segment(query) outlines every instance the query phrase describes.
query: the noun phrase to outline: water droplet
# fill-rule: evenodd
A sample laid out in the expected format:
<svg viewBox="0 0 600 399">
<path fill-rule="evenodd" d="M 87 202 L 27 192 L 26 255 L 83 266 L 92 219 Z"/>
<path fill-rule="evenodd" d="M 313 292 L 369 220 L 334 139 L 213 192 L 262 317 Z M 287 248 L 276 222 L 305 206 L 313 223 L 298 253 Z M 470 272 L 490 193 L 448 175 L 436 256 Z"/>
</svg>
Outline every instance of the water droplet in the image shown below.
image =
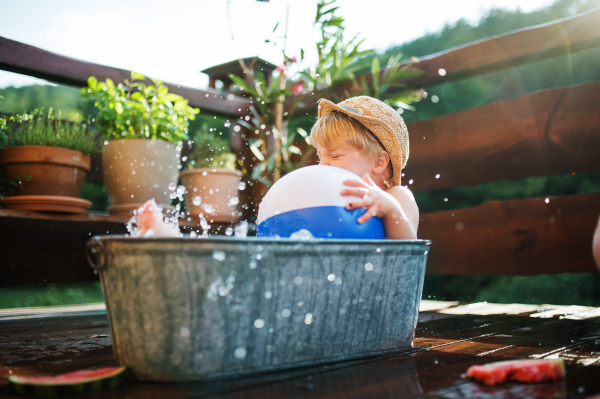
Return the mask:
<svg viewBox="0 0 600 399">
<path fill-rule="evenodd" d="M 261 260 L 262 259 L 262 255 L 260 254 L 256 254 L 256 260 Z"/>
<path fill-rule="evenodd" d="M 246 349 L 243 347 L 238 347 L 234 352 L 234 356 L 239 359 L 244 359 L 247 353 Z"/>
<path fill-rule="evenodd" d="M 209 214 L 211 214 L 215 212 L 215 208 L 210 204 L 205 203 L 203 204 L 202 205 L 202 209 Z"/>
<path fill-rule="evenodd" d="M 294 283 L 297 285 L 301 285 L 303 281 L 302 277 L 297 276 L 297 277 L 294 278 Z"/>
<path fill-rule="evenodd" d="M 412 185 L 414 181 L 415 180 L 411 179 L 409 181 L 409 185 Z"/>
<path fill-rule="evenodd" d="M 223 251 L 215 250 L 213 253 L 212 258 L 220 262 L 225 260 L 226 258 L 226 256 L 224 252 Z"/>
<path fill-rule="evenodd" d="M 440 178 L 440 174 L 436 174 L 435 178 L 438 179 Z"/>
<path fill-rule="evenodd" d="M 256 259 L 255 261 L 254 259 L 250 261 L 249 266 L 250 269 L 255 269 L 257 268 L 257 264 Z"/>
<path fill-rule="evenodd" d="M 272 345 L 267 345 L 267 351 L 271 353 L 275 351 L 276 349 L 276 347 Z M 271 332 L 273 331 L 268 331 Z M 272 330 L 271 328 L 270 330 Z"/>
<path fill-rule="evenodd" d="M 328 280 L 330 281 L 334 281 L 335 277 L 335 274 L 329 274 L 327 277 Z"/>
<path fill-rule="evenodd" d="M 202 171 L 202 176 L 205 176 L 209 174 L 207 173 L 209 172 L 205 171 L 203 173 Z"/>
<path fill-rule="evenodd" d="M 238 190 L 243 191 L 246 187 L 246 183 L 244 182 L 239 182 L 238 186 Z"/>
<path fill-rule="evenodd" d="M 337 285 L 341 285 L 342 283 L 342 279 L 338 277 L 334 280 L 334 283 Z"/>
<path fill-rule="evenodd" d="M 224 125 L 224 127 L 230 127 L 231 123 L 230 122 L 226 122 Z"/>
<path fill-rule="evenodd" d="M 189 329 L 185 327 L 181 327 L 180 331 L 180 335 L 183 337 L 189 337 L 190 335 L 190 331 Z"/>
<path fill-rule="evenodd" d="M 546 198 L 545 201 L 546 205 L 547 204 L 550 202 L 549 198 Z"/>
<path fill-rule="evenodd" d="M 313 315 L 311 313 L 307 313 L 305 316 L 304 322 L 306 325 L 310 325 L 312 323 L 313 319 Z"/>
<path fill-rule="evenodd" d="M 373 265 L 370 263 L 366 263 L 365 266 L 365 270 L 368 271 L 372 271 L 373 269 Z"/>
<path fill-rule="evenodd" d="M 287 309 L 283 309 L 281 312 L 281 315 L 285 318 L 289 317 L 291 314 L 291 310 Z"/>
<path fill-rule="evenodd" d="M 239 132 L 241 128 L 239 127 L 241 126 L 238 125 L 234 126 L 233 130 L 236 132 Z"/>
<path fill-rule="evenodd" d="M 179 185 L 176 190 L 176 193 L 180 196 L 184 194 L 186 190 L 185 186 L 181 185 Z"/>
<path fill-rule="evenodd" d="M 448 198 L 444 198 L 444 202 L 448 202 Z"/>
<path fill-rule="evenodd" d="M 260 319 L 256 319 L 254 322 L 254 327 L 258 329 L 261 329 L 265 324 L 264 320 Z"/>
<path fill-rule="evenodd" d="M 434 103 L 438 103 L 439 101 L 439 97 L 436 95 L 432 95 L 431 100 Z"/>
<path fill-rule="evenodd" d="M 168 186 L 169 191 L 175 191 L 177 187 L 177 184 L 175 183 L 170 183 Z"/>
<path fill-rule="evenodd" d="M 438 71 L 439 75 L 441 76 L 445 76 L 446 74 L 446 70 L 444 68 L 440 68 Z"/>
<path fill-rule="evenodd" d="M 380 295 L 376 295 L 375 299 L 377 300 L 375 301 L 380 301 L 382 300 L 382 296 Z"/>
<path fill-rule="evenodd" d="M 267 299 L 271 299 L 272 297 L 272 292 L 270 291 L 266 291 L 264 295 L 265 298 Z"/>
<path fill-rule="evenodd" d="M 231 197 L 229 200 L 228 205 L 231 206 L 235 206 L 239 204 L 239 198 L 237 197 Z"/>
<path fill-rule="evenodd" d="M 227 227 L 225 230 L 225 234 L 226 236 L 230 236 L 233 235 L 233 228 L 231 227 Z"/>
<path fill-rule="evenodd" d="M 192 200 L 193 205 L 197 206 L 201 205 L 202 201 L 201 197 L 199 196 L 194 196 Z"/>
<path fill-rule="evenodd" d="M 380 253 L 381 252 L 381 248 L 377 248 L 376 251 L 376 252 Z"/>
</svg>

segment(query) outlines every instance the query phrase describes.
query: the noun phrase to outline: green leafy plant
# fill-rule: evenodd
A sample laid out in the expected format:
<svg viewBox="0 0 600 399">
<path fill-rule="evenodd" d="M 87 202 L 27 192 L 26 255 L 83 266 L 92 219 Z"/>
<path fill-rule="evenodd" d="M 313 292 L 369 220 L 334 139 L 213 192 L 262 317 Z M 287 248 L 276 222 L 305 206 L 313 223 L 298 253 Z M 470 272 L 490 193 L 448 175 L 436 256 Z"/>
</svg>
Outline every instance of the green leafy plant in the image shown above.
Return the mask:
<svg viewBox="0 0 600 399">
<path fill-rule="evenodd" d="M 23 189 L 24 185 L 31 180 L 31 176 L 27 175 L 23 176 L 19 175 L 11 177 L 10 176 L 6 177 L 0 173 L 0 198 L 11 196 L 16 194 L 17 189 Z"/>
<path fill-rule="evenodd" d="M 229 145 L 229 140 L 223 137 L 218 135 L 204 123 L 192 136 L 195 145 L 193 153 L 188 156 L 187 163 L 188 169 L 207 168 L 223 168 L 231 170 L 236 170 L 236 158 L 235 154 L 231 153 Z"/>
<path fill-rule="evenodd" d="M 188 101 L 181 96 L 168 92 L 168 88 L 161 81 L 150 79 L 153 84 L 149 85 L 139 81 L 146 78 L 139 73 L 131 72 L 131 80 L 126 80 L 124 85 L 120 83 L 115 85 L 113 81 L 107 78 L 105 82 L 100 82 L 94 77 L 88 78 L 88 87 L 81 88 L 81 95 L 85 97 L 93 96 L 97 99 L 95 106 L 99 109 L 95 121 L 105 140 L 111 140 L 123 138 L 136 138 L 159 139 L 174 143 L 189 139 L 188 134 L 189 121 L 194 119 L 199 110 L 188 105 Z"/>
<path fill-rule="evenodd" d="M 30 113 L 18 114 L 6 119 L 0 120 L 0 147 L 17 146 L 44 146 L 64 148 L 79 151 L 85 153 L 98 152 L 100 147 L 96 133 L 91 129 L 89 123 L 76 123 L 60 120 L 60 110 L 57 118 L 52 108 L 46 112 L 41 109 L 36 109 Z"/>
<path fill-rule="evenodd" d="M 420 100 L 424 94 L 423 90 L 410 89 L 401 81 L 419 76 L 423 72 L 414 68 L 415 59 L 403 64 L 399 62 L 401 54 L 391 58 L 385 68 L 381 68 L 377 56 L 372 61 L 370 83 L 363 76 L 358 83 L 354 73 L 365 68 L 363 57 L 374 51 L 359 49 L 365 39 L 360 40 L 358 34 L 348 41 L 345 37 L 344 18 L 337 15 L 336 0 L 322 0 L 318 3 L 315 25 L 319 27 L 321 34 L 316 46 L 318 57 L 318 64 L 305 69 L 298 67 L 296 57 L 289 57 L 282 48 L 283 63 L 275 69 L 279 77 L 268 80 L 263 72 L 254 70 L 253 65 L 246 65 L 244 61 L 239 60 L 244 72 L 243 76 L 229 75 L 230 79 L 243 91 L 248 95 L 252 103 L 249 108 L 252 114 L 235 122 L 247 128 L 250 134 L 247 138 L 250 149 L 257 161 L 250 173 L 250 178 L 261 182 L 269 186 L 282 175 L 306 163 L 315 151 L 311 145 L 303 152 L 295 145 L 297 140 L 307 139 L 307 133 L 301 129 L 291 132 L 287 129 L 297 107 L 302 104 L 305 97 L 316 89 L 320 97 L 330 97 L 337 101 L 354 96 L 363 95 L 370 95 L 399 108 L 401 113 L 405 109 L 412 109 L 409 103 Z M 352 82 L 344 92 L 330 90 L 335 86 L 347 81 Z M 289 73 L 294 66 L 298 71 L 296 75 Z M 301 50 L 300 62 L 304 61 L 304 50 Z M 287 112 L 284 112 L 284 102 L 287 106 Z M 269 44 L 276 41 L 268 39 Z M 277 30 L 277 24 L 272 33 Z"/>
</svg>

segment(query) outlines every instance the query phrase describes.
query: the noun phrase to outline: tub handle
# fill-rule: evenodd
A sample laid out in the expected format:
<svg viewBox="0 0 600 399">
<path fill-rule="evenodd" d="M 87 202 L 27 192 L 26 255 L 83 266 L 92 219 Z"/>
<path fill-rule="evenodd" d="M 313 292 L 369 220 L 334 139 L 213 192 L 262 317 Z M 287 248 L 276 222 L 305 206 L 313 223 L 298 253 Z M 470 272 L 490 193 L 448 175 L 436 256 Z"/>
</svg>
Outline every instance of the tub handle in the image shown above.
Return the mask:
<svg viewBox="0 0 600 399">
<path fill-rule="evenodd" d="M 86 255 L 91 267 L 97 270 L 103 270 L 106 266 L 106 252 L 103 243 L 99 239 L 94 237 L 89 240 L 86 245 Z"/>
</svg>

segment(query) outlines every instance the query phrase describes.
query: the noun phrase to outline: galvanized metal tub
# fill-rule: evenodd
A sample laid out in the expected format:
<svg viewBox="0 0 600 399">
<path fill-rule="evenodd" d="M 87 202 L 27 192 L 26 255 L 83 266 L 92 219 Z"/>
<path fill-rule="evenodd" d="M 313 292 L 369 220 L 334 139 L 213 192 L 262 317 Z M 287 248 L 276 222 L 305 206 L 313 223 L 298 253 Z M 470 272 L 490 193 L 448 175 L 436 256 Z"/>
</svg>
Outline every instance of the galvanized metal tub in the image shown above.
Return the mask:
<svg viewBox="0 0 600 399">
<path fill-rule="evenodd" d="M 214 237 L 206 238 L 136 238 L 121 236 L 92 237 L 87 246 L 90 263 L 99 270 L 106 304 L 114 353 L 118 363 L 129 368 L 135 378 L 153 381 L 186 381 L 238 375 L 362 357 L 410 348 L 413 341 L 430 241 L 421 240 L 319 240 L 303 241 L 284 239 Z"/>
</svg>

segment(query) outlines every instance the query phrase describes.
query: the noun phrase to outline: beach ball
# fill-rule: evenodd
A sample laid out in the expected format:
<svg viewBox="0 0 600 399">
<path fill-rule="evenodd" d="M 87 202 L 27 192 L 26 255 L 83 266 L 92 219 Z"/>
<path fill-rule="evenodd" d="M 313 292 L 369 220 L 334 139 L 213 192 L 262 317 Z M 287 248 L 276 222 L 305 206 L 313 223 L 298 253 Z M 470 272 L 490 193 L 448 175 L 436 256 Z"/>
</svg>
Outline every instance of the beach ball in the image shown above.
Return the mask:
<svg viewBox="0 0 600 399">
<path fill-rule="evenodd" d="M 257 235 L 265 237 L 288 237 L 302 230 L 307 230 L 316 238 L 359 239 L 384 239 L 384 229 L 381 219 L 374 217 L 362 224 L 358 224 L 357 219 L 365 213 L 366 208 L 347 210 L 345 204 L 361 199 L 356 196 L 343 196 L 339 193 L 344 189 L 350 187 L 343 184 L 343 180 L 362 180 L 361 177 L 347 170 L 333 166 L 323 165 L 316 165 L 301 168 L 289 173 L 277 181 L 269 190 L 264 197 L 259 207 L 257 222 Z"/>
</svg>

